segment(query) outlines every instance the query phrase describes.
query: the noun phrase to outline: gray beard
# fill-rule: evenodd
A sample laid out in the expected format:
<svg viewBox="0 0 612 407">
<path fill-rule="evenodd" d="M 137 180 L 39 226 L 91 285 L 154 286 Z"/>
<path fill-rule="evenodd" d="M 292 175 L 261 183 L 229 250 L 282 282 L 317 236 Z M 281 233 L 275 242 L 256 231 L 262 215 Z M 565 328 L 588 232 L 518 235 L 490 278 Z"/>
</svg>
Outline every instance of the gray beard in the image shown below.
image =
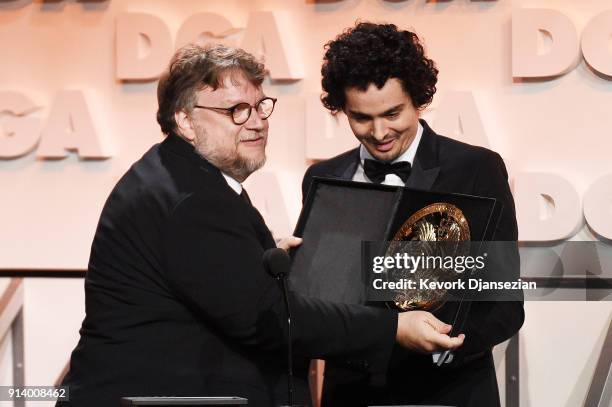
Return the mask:
<svg viewBox="0 0 612 407">
<path fill-rule="evenodd" d="M 224 173 L 240 182 L 242 182 L 251 174 L 262 167 L 266 161 L 266 156 L 259 160 L 253 159 L 249 159 L 242 157 L 236 152 L 230 156 L 223 156 L 209 146 L 206 140 L 207 138 L 204 132 L 197 131 L 196 137 L 194 141 L 195 149 L 197 153 Z"/>
</svg>

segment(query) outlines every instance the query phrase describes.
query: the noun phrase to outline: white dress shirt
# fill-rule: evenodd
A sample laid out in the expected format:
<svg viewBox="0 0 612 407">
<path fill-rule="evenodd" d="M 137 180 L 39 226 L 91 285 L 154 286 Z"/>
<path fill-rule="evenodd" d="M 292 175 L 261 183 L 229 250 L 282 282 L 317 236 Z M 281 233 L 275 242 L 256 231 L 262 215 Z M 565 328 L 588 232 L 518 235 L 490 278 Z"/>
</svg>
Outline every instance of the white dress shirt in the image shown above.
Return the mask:
<svg viewBox="0 0 612 407">
<path fill-rule="evenodd" d="M 238 181 L 222 172 L 221 172 L 223 176 L 227 183 L 233 191 L 234 190 L 239 196 L 241 193 L 243 188 L 241 184 Z"/>
</svg>

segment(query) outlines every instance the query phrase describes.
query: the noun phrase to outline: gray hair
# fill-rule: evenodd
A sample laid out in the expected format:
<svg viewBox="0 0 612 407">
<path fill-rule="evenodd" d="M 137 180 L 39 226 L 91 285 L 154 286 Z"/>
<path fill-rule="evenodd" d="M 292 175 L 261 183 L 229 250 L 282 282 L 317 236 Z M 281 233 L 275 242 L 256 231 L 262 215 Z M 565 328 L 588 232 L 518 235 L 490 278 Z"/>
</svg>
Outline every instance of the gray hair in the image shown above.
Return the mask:
<svg viewBox="0 0 612 407">
<path fill-rule="evenodd" d="M 223 84 L 227 74 L 242 73 L 253 85 L 261 86 L 266 73 L 265 66 L 252 55 L 241 49 L 216 44 L 203 47 L 195 44 L 189 44 L 177 50 L 172 59 L 167 70 L 159 80 L 157 92 L 158 102 L 157 120 L 163 133 L 167 135 L 177 135 L 177 124 L 174 116 L 176 112 L 183 110 L 190 112 L 196 103 L 196 93 L 205 87 L 211 87 L 214 91 Z"/>
</svg>

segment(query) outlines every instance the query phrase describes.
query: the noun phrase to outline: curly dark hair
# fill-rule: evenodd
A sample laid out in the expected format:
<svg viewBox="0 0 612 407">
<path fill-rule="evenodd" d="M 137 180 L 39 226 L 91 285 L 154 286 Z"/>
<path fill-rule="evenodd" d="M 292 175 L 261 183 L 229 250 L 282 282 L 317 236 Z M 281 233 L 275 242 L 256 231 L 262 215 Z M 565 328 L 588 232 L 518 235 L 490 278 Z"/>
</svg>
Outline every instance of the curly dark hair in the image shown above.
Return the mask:
<svg viewBox="0 0 612 407">
<path fill-rule="evenodd" d="M 426 57 L 424 48 L 416 34 L 407 30 L 400 31 L 395 24 L 377 24 L 366 22 L 361 22 L 346 30 L 336 38 L 325 45 L 326 50 L 322 68 L 322 86 L 324 93 L 321 98 L 323 105 L 335 114 L 345 107 L 345 90 L 352 87 L 365 91 L 370 84 L 374 84 L 381 89 L 389 78 L 396 78 L 400 80 L 404 90 L 411 98 L 415 108 L 422 109 L 431 102 L 436 91 L 437 76 L 438 72 L 433 61 Z"/>
</svg>

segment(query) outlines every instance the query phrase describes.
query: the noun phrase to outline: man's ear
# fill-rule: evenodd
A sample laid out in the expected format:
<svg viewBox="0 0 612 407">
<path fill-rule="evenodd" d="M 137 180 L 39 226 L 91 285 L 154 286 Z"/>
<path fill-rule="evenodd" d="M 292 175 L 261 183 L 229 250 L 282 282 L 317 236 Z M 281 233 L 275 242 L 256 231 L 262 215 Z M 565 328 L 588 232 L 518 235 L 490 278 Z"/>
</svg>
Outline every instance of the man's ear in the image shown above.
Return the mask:
<svg viewBox="0 0 612 407">
<path fill-rule="evenodd" d="M 178 132 L 184 139 L 193 144 L 196 134 L 192 119 L 185 111 L 181 110 L 174 113 L 174 117 L 178 128 Z"/>
</svg>

